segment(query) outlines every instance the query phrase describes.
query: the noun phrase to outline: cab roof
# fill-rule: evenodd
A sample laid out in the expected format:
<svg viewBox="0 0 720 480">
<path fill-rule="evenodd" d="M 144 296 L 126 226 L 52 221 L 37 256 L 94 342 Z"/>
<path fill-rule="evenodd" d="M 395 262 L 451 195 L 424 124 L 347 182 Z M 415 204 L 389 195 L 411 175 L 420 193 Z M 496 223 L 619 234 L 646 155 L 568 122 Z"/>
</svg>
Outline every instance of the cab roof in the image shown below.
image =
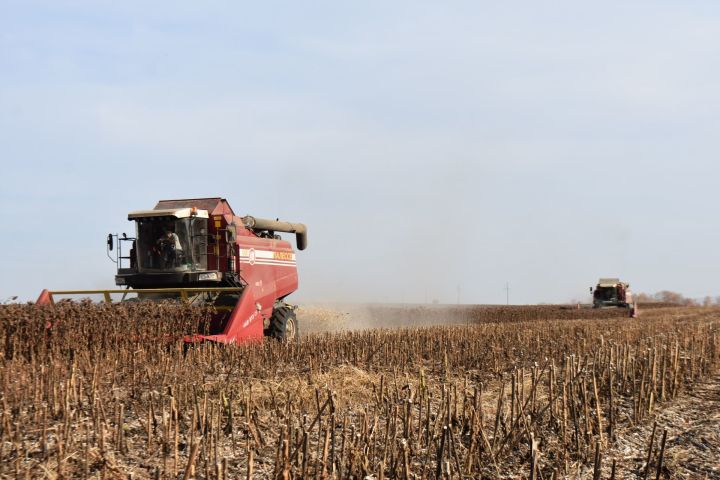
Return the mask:
<svg viewBox="0 0 720 480">
<path fill-rule="evenodd" d="M 218 215 L 227 214 L 234 215 L 233 211 L 226 199 L 219 197 L 211 197 L 207 198 L 184 199 L 164 200 L 160 200 L 154 208 L 155 210 L 190 208 L 195 207 L 199 210 L 206 210 L 211 215 Z"/>
<path fill-rule="evenodd" d="M 622 282 L 621 282 L 619 278 L 600 278 L 597 285 L 599 287 L 614 287 L 620 284 L 626 285 L 628 285 Z"/>
<path fill-rule="evenodd" d="M 189 208 L 173 208 L 159 209 L 135 211 L 128 213 L 128 220 L 138 219 L 136 218 L 164 217 L 187 218 L 193 216 L 193 215 L 200 218 L 208 218 L 209 216 L 208 211 L 203 209 L 196 209 L 193 213 L 193 209 L 188 207 Z"/>
</svg>

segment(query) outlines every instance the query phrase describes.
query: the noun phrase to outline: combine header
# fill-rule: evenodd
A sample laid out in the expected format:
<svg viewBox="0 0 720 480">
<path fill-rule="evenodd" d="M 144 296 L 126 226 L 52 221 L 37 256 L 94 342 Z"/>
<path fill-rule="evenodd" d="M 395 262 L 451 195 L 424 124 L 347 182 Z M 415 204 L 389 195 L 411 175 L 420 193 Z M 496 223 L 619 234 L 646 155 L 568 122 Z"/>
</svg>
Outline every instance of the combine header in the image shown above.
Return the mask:
<svg viewBox="0 0 720 480">
<path fill-rule="evenodd" d="M 298 335 L 298 322 L 293 308 L 283 300 L 299 287 L 295 254 L 290 243 L 281 239 L 277 232 L 294 233 L 298 250 L 307 248 L 307 229 L 305 225 L 251 217 L 236 217 L 226 199 L 221 198 L 162 200 L 151 210 L 130 212 L 127 219 L 136 223 L 136 236 L 110 234 L 107 238 L 108 255 L 117 264 L 116 285 L 125 288 L 114 290 L 59 291 L 43 290 L 36 304 L 51 304 L 57 295 L 79 295 L 102 294 L 106 301 L 111 301 L 111 294 L 122 294 L 122 299 L 128 301 L 128 294 L 137 294 L 136 300 L 183 300 L 193 304 L 214 306 L 215 312 L 205 334 L 198 334 L 187 340 L 195 342 L 208 341 L 228 343 L 262 339 L 266 336 L 284 340 L 295 340 Z"/>
</svg>

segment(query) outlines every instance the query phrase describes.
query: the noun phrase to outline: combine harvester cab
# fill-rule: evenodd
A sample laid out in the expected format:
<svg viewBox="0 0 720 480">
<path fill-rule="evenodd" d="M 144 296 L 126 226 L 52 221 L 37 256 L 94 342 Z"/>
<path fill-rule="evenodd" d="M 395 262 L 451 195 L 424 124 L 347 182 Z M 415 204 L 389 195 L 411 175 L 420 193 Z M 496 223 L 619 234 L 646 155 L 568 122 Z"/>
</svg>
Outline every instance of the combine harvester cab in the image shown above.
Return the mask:
<svg viewBox="0 0 720 480">
<path fill-rule="evenodd" d="M 637 316 L 637 310 L 630 287 L 628 283 L 621 282 L 619 278 L 600 278 L 594 290 L 590 286 L 590 291 L 593 296 L 593 308 L 627 308 L 633 317 Z"/>
<path fill-rule="evenodd" d="M 127 219 L 136 223 L 136 237 L 108 234 L 107 243 L 108 255 L 117 265 L 115 284 L 125 289 L 110 290 L 56 291 L 43 290 L 36 304 L 52 304 L 56 296 L 102 294 L 109 303 L 112 294 L 121 294 L 124 301 L 129 294 L 138 294 L 136 300 L 180 300 L 199 305 L 211 305 L 215 311 L 203 334 L 197 334 L 185 340 L 191 342 L 212 341 L 222 343 L 238 343 L 261 340 L 265 336 L 294 341 L 299 334 L 294 308 L 283 300 L 298 288 L 296 256 L 290 243 L 282 239 L 276 232 L 294 233 L 299 251 L 307 247 L 307 229 L 305 225 L 257 218 L 251 216 L 237 217 L 226 200 L 222 198 L 162 200 L 151 210 L 130 212 Z"/>
</svg>

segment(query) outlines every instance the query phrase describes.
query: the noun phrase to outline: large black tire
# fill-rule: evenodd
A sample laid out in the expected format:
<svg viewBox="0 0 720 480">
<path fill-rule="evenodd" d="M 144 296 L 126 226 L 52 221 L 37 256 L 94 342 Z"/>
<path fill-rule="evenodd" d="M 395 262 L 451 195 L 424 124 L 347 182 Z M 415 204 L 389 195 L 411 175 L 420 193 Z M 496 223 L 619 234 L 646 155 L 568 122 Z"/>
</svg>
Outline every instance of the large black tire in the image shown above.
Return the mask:
<svg viewBox="0 0 720 480">
<path fill-rule="evenodd" d="M 289 342 L 295 342 L 299 341 L 299 331 L 297 318 L 295 312 L 290 308 L 286 306 L 282 306 L 274 309 L 268 328 L 265 332 L 266 336 L 279 340 Z"/>
</svg>

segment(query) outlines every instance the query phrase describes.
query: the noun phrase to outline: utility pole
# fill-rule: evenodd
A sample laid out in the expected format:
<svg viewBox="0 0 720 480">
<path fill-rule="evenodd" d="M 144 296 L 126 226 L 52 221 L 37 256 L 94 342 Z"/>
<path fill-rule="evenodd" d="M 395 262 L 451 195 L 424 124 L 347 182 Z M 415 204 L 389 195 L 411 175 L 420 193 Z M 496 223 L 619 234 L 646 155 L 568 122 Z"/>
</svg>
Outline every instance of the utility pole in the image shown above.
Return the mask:
<svg viewBox="0 0 720 480">
<path fill-rule="evenodd" d="M 509 290 L 510 292 L 509 282 L 506 282 L 505 291 L 506 289 L 506 305 L 509 305 Z"/>
<path fill-rule="evenodd" d="M 461 289 L 460 285 L 457 285 L 457 303 L 459 306 L 460 302 L 460 295 Z"/>
</svg>

